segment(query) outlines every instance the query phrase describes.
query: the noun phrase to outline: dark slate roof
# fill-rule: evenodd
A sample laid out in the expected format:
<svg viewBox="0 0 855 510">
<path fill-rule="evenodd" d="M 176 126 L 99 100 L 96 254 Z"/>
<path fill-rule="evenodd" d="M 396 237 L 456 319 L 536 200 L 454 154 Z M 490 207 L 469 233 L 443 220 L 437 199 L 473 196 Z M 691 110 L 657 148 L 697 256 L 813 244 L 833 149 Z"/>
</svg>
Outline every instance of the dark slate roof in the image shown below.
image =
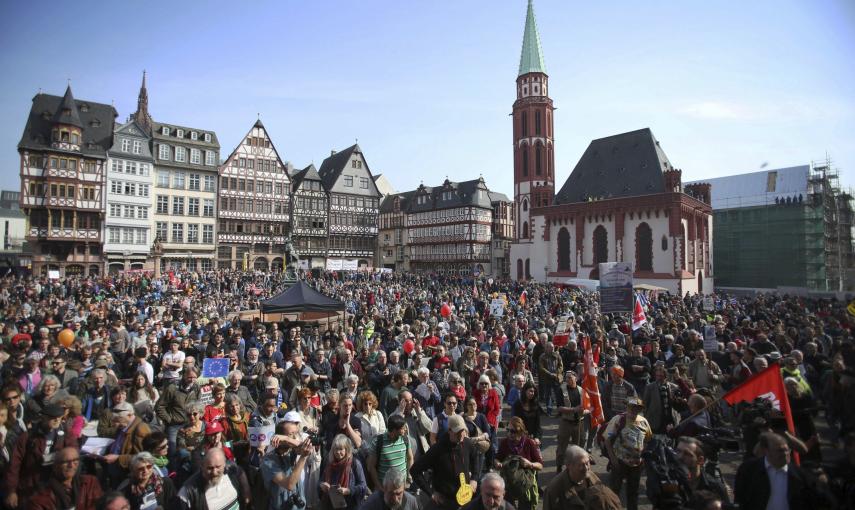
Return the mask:
<svg viewBox="0 0 855 510">
<path fill-rule="evenodd" d="M 70 85 L 68 85 L 60 106 L 56 111 L 53 117 L 53 122 L 58 123 L 76 126 L 81 128 L 84 127 L 80 118 L 78 109 L 72 94 Z"/>
<path fill-rule="evenodd" d="M 296 191 L 304 180 L 308 180 L 321 181 L 321 178 L 313 164 L 311 164 L 303 169 L 297 172 L 292 175 L 292 190 Z"/>
<path fill-rule="evenodd" d="M 499 202 L 512 202 L 512 200 L 508 198 L 505 194 L 497 192 L 490 191 L 489 193 L 490 199 L 492 203 Z"/>
<path fill-rule="evenodd" d="M 447 179 L 442 185 L 434 187 L 420 186 L 416 190 L 396 195 L 402 197 L 401 209 L 410 213 L 451 208 L 465 206 L 473 206 L 485 208 L 492 208 L 490 196 L 482 178 L 460 182 L 452 182 Z M 426 193 L 430 198 L 424 203 L 419 205 L 417 197 Z M 442 200 L 443 191 L 452 191 L 452 197 L 448 200 Z M 480 187 L 485 193 L 479 197 L 477 192 Z"/>
<path fill-rule="evenodd" d="M 345 168 L 351 156 L 354 152 L 358 153 L 362 152 L 357 143 L 324 159 L 318 172 L 327 191 L 332 188 Z"/>
<path fill-rule="evenodd" d="M 71 119 L 72 123 L 77 121 L 82 128 L 82 142 L 80 146 L 80 153 L 84 155 L 104 157 L 112 145 L 112 138 L 115 119 L 118 115 L 113 106 L 104 104 L 71 99 L 75 107 L 77 120 Z M 51 132 L 54 125 L 56 113 L 61 112 L 63 103 L 70 97 L 70 88 L 64 97 L 38 93 L 32 100 L 32 105 L 24 132 L 18 145 L 19 149 L 42 150 L 51 148 Z"/>
<path fill-rule="evenodd" d="M 220 149 L 220 145 L 216 133 L 210 130 L 188 127 L 169 123 L 155 122 L 153 125 L 153 130 L 152 135 L 154 139 L 171 143 L 181 143 L 190 146 L 198 146 L 201 148 L 211 148 Z M 162 135 L 162 126 L 170 127 L 170 135 Z M 191 131 L 196 131 L 198 135 L 197 140 L 191 140 Z M 204 142 L 204 136 L 206 133 L 211 135 L 211 142 Z M 179 128 L 183 131 L 183 138 L 177 137 L 176 133 Z"/>
<path fill-rule="evenodd" d="M 594 140 L 590 144 L 555 198 L 555 204 L 577 203 L 595 199 L 627 197 L 661 193 L 665 191 L 663 172 L 673 167 L 649 128 L 642 129 Z"/>
</svg>

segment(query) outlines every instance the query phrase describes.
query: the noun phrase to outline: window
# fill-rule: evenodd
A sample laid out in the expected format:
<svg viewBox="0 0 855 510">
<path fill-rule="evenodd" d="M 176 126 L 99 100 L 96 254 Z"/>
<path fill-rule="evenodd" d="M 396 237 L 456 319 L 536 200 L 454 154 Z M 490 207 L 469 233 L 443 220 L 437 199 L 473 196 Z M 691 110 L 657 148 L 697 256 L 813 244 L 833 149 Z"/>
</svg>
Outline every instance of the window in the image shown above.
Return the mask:
<svg viewBox="0 0 855 510">
<path fill-rule="evenodd" d="M 191 149 L 190 154 L 191 160 L 189 161 L 193 164 L 201 164 L 201 151 L 198 149 Z"/>
<path fill-rule="evenodd" d="M 140 163 L 139 166 L 139 175 L 142 176 L 148 176 L 149 174 L 149 167 L 148 165 L 144 163 Z"/>
<path fill-rule="evenodd" d="M 177 129 L 176 132 L 176 137 L 180 138 L 184 138 L 184 131 L 181 129 Z"/>
<path fill-rule="evenodd" d="M 175 161 L 178 162 L 186 162 L 186 149 L 183 147 L 176 147 L 175 150 Z"/>
<path fill-rule="evenodd" d="M 120 217 L 121 215 L 121 205 L 117 204 L 110 204 L 110 216 L 113 217 Z"/>
<path fill-rule="evenodd" d="M 541 144 L 537 144 L 536 149 L 536 154 L 535 169 L 536 175 L 542 175 L 542 155 L 543 147 Z"/>
<path fill-rule="evenodd" d="M 123 235 L 123 239 L 122 240 L 124 244 L 132 244 L 134 241 L 134 229 L 130 228 L 123 228 L 122 231 Z"/>
<path fill-rule="evenodd" d="M 156 200 L 156 212 L 159 214 L 168 214 L 168 206 L 169 198 L 168 196 L 158 195 Z"/>
<path fill-rule="evenodd" d="M 524 148 L 522 152 L 522 175 L 524 176 L 528 176 L 529 171 L 528 170 L 528 149 Z"/>
<path fill-rule="evenodd" d="M 208 217 L 214 217 L 214 199 L 204 199 L 203 204 L 203 216 Z"/>
<path fill-rule="evenodd" d="M 198 133 L 194 131 L 191 131 L 191 140 L 195 140 L 194 141 L 198 140 Z"/>
<path fill-rule="evenodd" d="M 138 209 L 138 218 L 141 219 L 147 219 L 148 217 L 148 207 L 143 206 L 139 206 Z"/>
<path fill-rule="evenodd" d="M 122 161 L 113 159 L 111 162 L 111 171 L 114 173 L 120 173 L 123 171 L 122 166 Z"/>
<path fill-rule="evenodd" d="M 156 222 L 156 237 L 160 239 L 161 241 L 165 242 L 167 239 L 168 227 L 166 222 Z"/>
<path fill-rule="evenodd" d="M 136 139 L 133 143 L 133 153 L 136 154 L 141 154 L 142 145 L 141 141 L 137 140 Z"/>
<path fill-rule="evenodd" d="M 124 138 L 122 139 L 121 140 L 121 151 L 124 152 L 130 152 L 131 141 L 128 139 Z"/>
<path fill-rule="evenodd" d="M 129 161 L 125 163 L 125 169 L 126 173 L 133 175 L 137 175 L 137 164 L 138 163 Z"/>
<path fill-rule="evenodd" d="M 170 134 L 170 128 L 166 126 L 163 126 L 162 129 L 162 134 L 166 136 L 169 136 Z"/>
<path fill-rule="evenodd" d="M 352 160 L 352 168 L 362 169 L 362 161 L 360 160 Z"/>
<path fill-rule="evenodd" d="M 557 239 L 558 243 L 558 271 L 570 271 L 570 254 L 571 250 L 570 241 L 570 235 L 567 228 L 562 227 L 559 231 Z"/>
<path fill-rule="evenodd" d="M 182 243 L 184 236 L 184 225 L 180 223 L 172 223 L 172 242 L 177 243 Z"/>
<path fill-rule="evenodd" d="M 188 215 L 193 216 L 199 216 L 199 198 L 188 198 Z"/>
<path fill-rule="evenodd" d="M 368 189 L 368 178 L 364 177 L 361 177 L 360 180 L 360 188 L 363 189 Z"/>
<path fill-rule="evenodd" d="M 183 172 L 176 172 L 173 177 L 173 188 L 178 189 L 185 189 L 186 174 Z"/>
<path fill-rule="evenodd" d="M 178 197 L 172 196 L 172 215 L 184 215 L 184 197 Z"/>
<path fill-rule="evenodd" d="M 124 185 L 124 194 L 130 196 L 135 196 L 136 194 L 136 183 L 130 182 L 126 182 Z"/>
<path fill-rule="evenodd" d="M 536 110 L 535 115 L 535 135 L 541 135 L 541 112 Z"/>
<path fill-rule="evenodd" d="M 344 186 L 347 187 L 353 187 L 353 176 L 349 176 L 347 174 L 344 178 Z"/>
<path fill-rule="evenodd" d="M 642 222 L 636 229 L 636 265 L 635 269 L 638 271 L 653 271 L 653 247 L 652 230 L 646 222 Z"/>
<path fill-rule="evenodd" d="M 213 192 L 215 191 L 216 180 L 215 176 L 211 175 L 205 175 L 204 178 L 204 191 Z"/>
<path fill-rule="evenodd" d="M 164 160 L 170 160 L 170 146 L 165 144 L 159 144 L 158 149 L 158 155 L 159 159 Z M 168 128 L 163 128 L 166 129 Z"/>
<path fill-rule="evenodd" d="M 135 217 L 136 207 L 134 206 L 129 205 L 125 205 L 124 208 L 124 218 L 127 218 L 132 219 Z"/>
<path fill-rule="evenodd" d="M 203 225 L 203 238 L 202 240 L 203 244 L 213 244 L 214 240 L 213 231 L 213 225 Z"/>
<path fill-rule="evenodd" d="M 200 175 L 198 174 L 190 174 L 189 179 L 189 190 L 195 191 L 199 191 L 200 189 Z"/>
<path fill-rule="evenodd" d="M 120 229 L 116 227 L 110 227 L 108 230 L 109 242 L 112 243 L 119 243 L 120 241 Z"/>
<path fill-rule="evenodd" d="M 122 192 L 122 182 L 120 181 L 111 180 L 110 183 L 110 193 L 113 194 L 121 194 Z"/>
<path fill-rule="evenodd" d="M 145 229 L 137 229 L 136 232 L 136 244 L 142 245 L 146 245 L 147 243 L 147 233 Z"/>
<path fill-rule="evenodd" d="M 211 166 L 215 165 L 215 152 L 213 151 L 205 151 L 205 164 Z"/>
<path fill-rule="evenodd" d="M 170 179 L 169 177 L 169 173 L 165 171 L 157 171 L 157 187 L 165 187 L 163 188 L 169 187 L 169 183 Z"/>
<path fill-rule="evenodd" d="M 606 230 L 602 225 L 598 225 L 593 233 L 593 263 L 596 264 L 603 263 L 608 261 L 608 235 Z"/>
<path fill-rule="evenodd" d="M 189 243 L 199 243 L 199 224 L 188 224 L 187 241 Z"/>
<path fill-rule="evenodd" d="M 148 197 L 149 195 L 149 184 L 140 184 L 139 187 L 139 196 L 144 197 Z"/>
<path fill-rule="evenodd" d="M 204 136 L 204 141 L 207 142 L 211 142 L 211 136 L 209 133 L 205 133 Z"/>
<path fill-rule="evenodd" d="M 527 112 L 522 112 L 521 119 L 521 135 L 525 137 L 528 134 L 527 129 Z"/>
</svg>

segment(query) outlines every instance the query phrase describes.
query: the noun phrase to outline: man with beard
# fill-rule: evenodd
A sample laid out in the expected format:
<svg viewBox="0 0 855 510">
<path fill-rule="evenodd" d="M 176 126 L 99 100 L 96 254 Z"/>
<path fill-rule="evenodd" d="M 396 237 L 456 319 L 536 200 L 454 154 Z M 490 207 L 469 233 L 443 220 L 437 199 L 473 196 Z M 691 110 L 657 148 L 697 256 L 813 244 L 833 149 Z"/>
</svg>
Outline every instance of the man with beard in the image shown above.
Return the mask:
<svg viewBox="0 0 855 510">
<path fill-rule="evenodd" d="M 382 489 L 376 491 L 360 506 L 360 510 L 421 510 L 421 506 L 416 497 L 406 491 L 407 480 L 404 472 L 396 470 L 389 470 L 383 478 Z"/>
<path fill-rule="evenodd" d="M 102 489 L 97 479 L 91 475 L 78 473 L 80 461 L 80 455 L 77 449 L 72 447 L 67 447 L 57 452 L 50 478 L 46 481 L 45 486 L 35 493 L 30 500 L 27 508 L 31 510 L 94 510 L 102 494 Z"/>
<path fill-rule="evenodd" d="M 224 452 L 220 449 L 211 449 L 207 454 L 202 464 L 201 470 L 197 472 L 187 480 L 178 493 L 179 507 L 183 510 L 231 510 L 238 507 L 242 509 L 250 508 L 250 488 L 245 473 L 235 464 L 227 464 Z"/>
</svg>

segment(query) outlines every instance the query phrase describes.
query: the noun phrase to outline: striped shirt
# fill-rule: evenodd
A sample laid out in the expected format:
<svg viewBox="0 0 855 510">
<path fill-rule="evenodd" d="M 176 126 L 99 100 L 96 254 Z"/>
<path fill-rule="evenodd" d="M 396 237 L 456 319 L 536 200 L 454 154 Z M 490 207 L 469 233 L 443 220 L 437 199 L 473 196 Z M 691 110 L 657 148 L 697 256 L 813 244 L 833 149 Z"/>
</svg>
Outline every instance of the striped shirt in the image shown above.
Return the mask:
<svg viewBox="0 0 855 510">
<path fill-rule="evenodd" d="M 375 435 L 370 446 L 370 453 L 377 453 L 377 441 L 382 441 L 380 451 L 377 462 L 378 480 L 382 481 L 388 471 L 393 469 L 402 472 L 405 476 L 407 473 L 407 455 L 408 447 L 404 440 L 403 436 L 399 437 L 394 441 L 390 442 L 387 433 Z"/>
</svg>

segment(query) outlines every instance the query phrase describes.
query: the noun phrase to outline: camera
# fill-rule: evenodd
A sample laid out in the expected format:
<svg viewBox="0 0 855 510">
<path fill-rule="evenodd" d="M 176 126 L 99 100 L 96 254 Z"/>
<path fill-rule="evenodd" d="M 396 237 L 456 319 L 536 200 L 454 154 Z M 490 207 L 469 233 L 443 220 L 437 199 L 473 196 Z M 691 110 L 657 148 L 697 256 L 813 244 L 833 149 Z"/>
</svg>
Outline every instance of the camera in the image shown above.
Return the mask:
<svg viewBox="0 0 855 510">
<path fill-rule="evenodd" d="M 324 438 L 320 434 L 316 432 L 314 433 L 310 432 L 309 427 L 304 427 L 303 432 L 307 434 L 308 438 L 313 446 L 320 447 Z"/>
<path fill-rule="evenodd" d="M 285 509 L 290 510 L 296 508 L 305 508 L 306 504 L 305 500 L 297 493 L 292 493 L 285 502 L 284 507 Z"/>
<path fill-rule="evenodd" d="M 686 469 L 677 459 L 676 452 L 660 439 L 654 438 L 645 449 L 642 455 L 646 473 L 646 493 L 654 508 L 661 509 L 676 509 L 683 508 L 689 501 L 692 493 L 688 480 L 688 473 Z"/>
</svg>

